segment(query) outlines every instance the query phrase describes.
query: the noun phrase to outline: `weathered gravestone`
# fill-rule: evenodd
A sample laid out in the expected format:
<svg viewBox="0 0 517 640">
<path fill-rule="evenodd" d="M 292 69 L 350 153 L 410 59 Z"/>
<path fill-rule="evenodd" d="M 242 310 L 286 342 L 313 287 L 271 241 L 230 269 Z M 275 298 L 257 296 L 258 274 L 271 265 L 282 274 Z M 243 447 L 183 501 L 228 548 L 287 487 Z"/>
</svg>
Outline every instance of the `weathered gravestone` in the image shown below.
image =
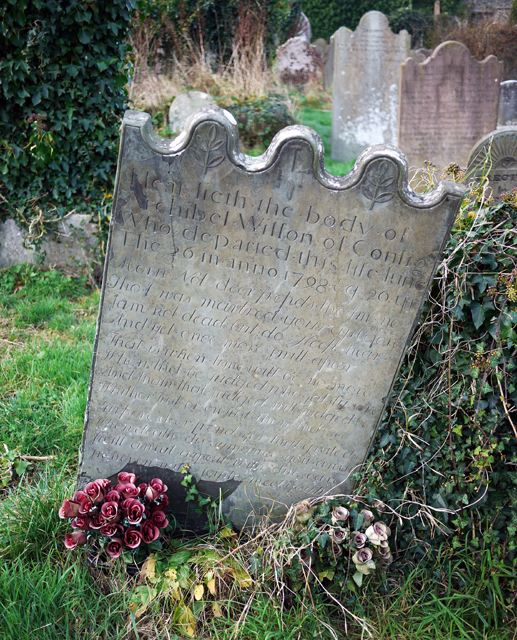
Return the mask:
<svg viewBox="0 0 517 640">
<path fill-rule="evenodd" d="M 356 159 L 361 152 L 370 145 L 381 143 L 397 144 L 398 85 L 401 65 L 409 54 L 410 46 L 410 35 L 404 30 L 397 34 L 392 33 L 385 15 L 376 10 L 364 14 L 355 32 L 342 26 L 334 35 L 334 63 L 331 158 L 345 162 Z"/>
<path fill-rule="evenodd" d="M 169 126 L 175 134 L 179 134 L 183 129 L 187 120 L 192 114 L 201 109 L 209 107 L 216 106 L 214 98 L 205 92 L 197 91 L 188 91 L 178 95 L 171 104 L 169 110 Z"/>
<path fill-rule="evenodd" d="M 508 80 L 510 81 L 501 82 L 500 87 L 498 118 L 498 127 L 509 126 L 517 126 L 517 80 Z"/>
<path fill-rule="evenodd" d="M 483 175 L 487 176 L 494 196 L 498 197 L 503 193 L 510 191 L 517 187 L 517 127 L 504 127 L 492 132 L 478 141 L 471 152 L 467 172 L 467 176 L 479 178 Z"/>
<path fill-rule="evenodd" d="M 311 129 L 293 126 L 279 133 L 264 156 L 250 159 L 239 151 L 237 129 L 230 113 L 209 108 L 190 117 L 184 133 L 173 142 L 156 137 L 147 114 L 128 111 L 125 115 L 81 458 L 79 485 L 98 477 L 112 477 L 123 469 L 135 472 L 145 481 L 156 476 L 164 479 L 173 498 L 181 493 L 181 466 L 187 464 L 205 492 L 226 496 L 222 508 L 238 526 L 261 505 L 279 514 L 286 504 L 327 491 L 351 490 L 350 472 L 364 461 L 463 193 L 463 188 L 447 181 L 429 195 L 416 195 L 408 190 L 406 160 L 393 146 L 368 149 L 348 176 L 339 179 L 324 172 L 322 143 Z M 182 509 L 181 500 L 172 500 L 175 509 Z"/>
<path fill-rule="evenodd" d="M 467 165 L 470 150 L 477 140 L 496 128 L 501 68 L 496 56 L 490 56 L 479 63 L 462 43 L 449 41 L 439 45 L 428 59 L 421 64 L 409 57 L 401 67 L 401 88 L 399 118 L 399 147 L 406 154 L 410 166 L 422 168 L 425 161 L 430 161 L 440 170 L 454 162 L 463 167 Z"/>
<path fill-rule="evenodd" d="M 321 62 L 318 50 L 310 44 L 305 37 L 298 36 L 289 39 L 277 50 L 276 61 L 276 66 L 279 78 L 284 84 L 298 85 L 305 84 L 317 76 L 318 70 L 321 65 Z"/>
</svg>

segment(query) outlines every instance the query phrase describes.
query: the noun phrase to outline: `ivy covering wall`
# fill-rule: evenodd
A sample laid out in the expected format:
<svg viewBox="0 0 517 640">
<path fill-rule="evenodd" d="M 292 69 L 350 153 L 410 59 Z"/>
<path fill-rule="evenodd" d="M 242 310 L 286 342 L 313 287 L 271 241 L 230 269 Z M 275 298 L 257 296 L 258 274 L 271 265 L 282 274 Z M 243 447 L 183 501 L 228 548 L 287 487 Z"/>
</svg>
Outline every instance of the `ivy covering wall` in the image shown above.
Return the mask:
<svg viewBox="0 0 517 640">
<path fill-rule="evenodd" d="M 115 175 L 120 121 L 125 107 L 124 87 L 128 81 L 128 54 L 126 40 L 136 0 L 4 0 L 0 5 L 0 211 L 3 217 L 16 210 L 20 213 L 50 202 L 59 209 L 73 207 L 79 210 L 111 187 Z"/>
</svg>

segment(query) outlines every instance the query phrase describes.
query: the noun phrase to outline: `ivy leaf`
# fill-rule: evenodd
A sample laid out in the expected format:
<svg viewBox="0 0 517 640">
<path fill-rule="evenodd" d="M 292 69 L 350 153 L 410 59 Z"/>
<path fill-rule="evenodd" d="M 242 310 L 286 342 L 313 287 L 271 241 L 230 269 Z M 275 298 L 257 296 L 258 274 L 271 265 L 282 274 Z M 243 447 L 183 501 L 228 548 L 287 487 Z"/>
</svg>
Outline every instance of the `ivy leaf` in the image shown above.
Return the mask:
<svg viewBox="0 0 517 640">
<path fill-rule="evenodd" d="M 357 571 L 356 571 L 352 577 L 354 581 L 357 585 L 359 587 L 361 587 L 363 582 L 363 574 Z"/>
</svg>

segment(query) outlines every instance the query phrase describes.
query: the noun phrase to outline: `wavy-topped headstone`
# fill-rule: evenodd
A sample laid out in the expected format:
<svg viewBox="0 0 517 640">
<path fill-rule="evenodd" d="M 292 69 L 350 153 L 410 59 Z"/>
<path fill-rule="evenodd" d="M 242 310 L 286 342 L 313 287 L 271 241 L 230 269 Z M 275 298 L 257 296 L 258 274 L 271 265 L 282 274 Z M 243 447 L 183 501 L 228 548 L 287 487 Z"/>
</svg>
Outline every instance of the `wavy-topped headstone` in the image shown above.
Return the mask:
<svg viewBox="0 0 517 640">
<path fill-rule="evenodd" d="M 379 11 L 371 11 L 363 15 L 355 32 L 343 26 L 333 36 L 333 94 L 331 158 L 345 162 L 355 160 L 368 146 L 381 143 L 397 144 L 397 121 L 400 66 L 410 53 L 410 35 L 404 30 L 395 35 L 390 29 L 387 17 Z"/>
<path fill-rule="evenodd" d="M 420 63 L 409 57 L 401 67 L 398 146 L 405 154 L 411 167 L 422 168 L 427 160 L 441 170 L 452 162 L 466 168 L 471 148 L 478 139 L 496 128 L 497 121 L 501 64 L 493 54 L 480 63 L 473 57 L 466 46 L 459 42 L 447 41 L 438 46 L 429 58 Z"/>
<path fill-rule="evenodd" d="M 364 152 L 349 175 L 338 179 L 324 171 L 322 142 L 314 131 L 300 125 L 280 131 L 263 157 L 253 158 L 241 154 L 234 117 L 219 109 L 204 109 L 188 119 L 185 131 L 173 142 L 156 137 L 148 114 L 127 111 L 124 120 L 80 466 L 79 485 L 98 477 L 111 477 L 123 470 L 136 472 L 144 481 L 160 476 L 169 487 L 176 516 L 182 512 L 181 468 L 188 464 L 201 490 L 224 498 L 223 509 L 238 526 L 262 506 L 276 515 L 297 500 L 330 491 L 351 491 L 350 472 L 364 462 L 463 194 L 460 186 L 443 181 L 433 192 L 419 196 L 408 189 L 406 160 L 394 146 L 376 146 Z"/>
<path fill-rule="evenodd" d="M 471 151 L 468 164 L 467 175 L 478 179 L 485 175 L 488 179 L 494 196 L 498 198 L 503 193 L 508 192 L 517 187 L 517 127 L 501 127 L 485 136 L 478 142 Z"/>
</svg>

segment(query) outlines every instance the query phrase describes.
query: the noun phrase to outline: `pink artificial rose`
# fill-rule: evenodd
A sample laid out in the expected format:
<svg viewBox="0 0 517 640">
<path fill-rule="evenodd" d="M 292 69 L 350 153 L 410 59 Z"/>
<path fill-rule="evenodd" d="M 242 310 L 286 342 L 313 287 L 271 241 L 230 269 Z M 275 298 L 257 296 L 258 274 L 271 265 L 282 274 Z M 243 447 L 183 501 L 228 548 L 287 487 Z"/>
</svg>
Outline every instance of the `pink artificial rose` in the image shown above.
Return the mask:
<svg viewBox="0 0 517 640">
<path fill-rule="evenodd" d="M 148 485 L 144 483 L 142 483 L 138 485 L 139 493 L 140 491 L 140 496 L 144 497 Z"/>
<path fill-rule="evenodd" d="M 89 498 L 88 497 L 87 494 L 83 491 L 77 491 L 74 495 L 72 499 L 74 501 L 80 503 L 84 500 Z"/>
<path fill-rule="evenodd" d="M 124 539 L 125 543 L 129 548 L 133 549 L 137 548 L 140 544 L 142 540 L 142 534 L 138 530 L 129 528 L 126 532 Z"/>
<path fill-rule="evenodd" d="M 102 525 L 100 529 L 100 533 L 104 536 L 109 537 L 120 536 L 124 536 L 124 529 L 122 525 L 113 523 L 107 523 Z"/>
<path fill-rule="evenodd" d="M 149 544 L 154 541 L 159 537 L 160 533 L 158 528 L 154 524 L 151 520 L 146 520 L 143 524 L 140 531 L 142 536 L 143 541 L 147 544 Z"/>
<path fill-rule="evenodd" d="M 154 511 L 152 514 L 152 521 L 154 525 L 160 529 L 165 528 L 167 527 L 169 523 L 163 511 Z"/>
<path fill-rule="evenodd" d="M 93 503 L 99 503 L 103 501 L 105 493 L 102 485 L 95 481 L 87 484 L 84 491 L 89 498 L 90 498 Z"/>
<path fill-rule="evenodd" d="M 129 523 L 134 525 L 138 524 L 142 521 L 144 513 L 144 505 L 137 500 L 129 498 L 122 503 L 122 508 L 125 516 Z"/>
<path fill-rule="evenodd" d="M 113 489 L 106 494 L 105 499 L 106 502 L 119 502 L 121 498 L 121 494 L 117 491 Z"/>
<path fill-rule="evenodd" d="M 78 529 L 84 531 L 89 531 L 91 528 L 90 524 L 93 519 L 83 515 L 78 515 L 71 523 L 72 529 Z"/>
<path fill-rule="evenodd" d="M 122 515 L 119 508 L 119 504 L 116 502 L 106 502 L 102 505 L 100 513 L 106 523 L 110 522 L 115 523 L 121 519 Z"/>
<path fill-rule="evenodd" d="M 145 496 L 150 500 L 156 500 L 160 495 L 164 494 L 167 490 L 167 486 L 163 484 L 161 480 L 157 478 L 151 480 L 147 488 Z"/>
<path fill-rule="evenodd" d="M 120 484 L 135 484 L 137 479 L 136 475 L 132 473 L 120 472 L 117 477 L 119 485 Z"/>
<path fill-rule="evenodd" d="M 108 555 L 113 558 L 116 558 L 120 556 L 122 552 L 123 542 L 124 542 L 122 538 L 117 537 L 112 539 L 106 546 L 105 550 Z"/>
<path fill-rule="evenodd" d="M 87 537 L 85 533 L 81 531 L 74 531 L 73 533 L 65 535 L 65 539 L 64 543 L 66 548 L 72 550 L 79 546 L 86 544 L 87 541 Z"/>
<path fill-rule="evenodd" d="M 74 518 L 79 515 L 80 503 L 72 500 L 65 499 L 62 504 L 61 508 L 59 509 L 58 514 L 61 519 L 70 518 Z"/>
</svg>

